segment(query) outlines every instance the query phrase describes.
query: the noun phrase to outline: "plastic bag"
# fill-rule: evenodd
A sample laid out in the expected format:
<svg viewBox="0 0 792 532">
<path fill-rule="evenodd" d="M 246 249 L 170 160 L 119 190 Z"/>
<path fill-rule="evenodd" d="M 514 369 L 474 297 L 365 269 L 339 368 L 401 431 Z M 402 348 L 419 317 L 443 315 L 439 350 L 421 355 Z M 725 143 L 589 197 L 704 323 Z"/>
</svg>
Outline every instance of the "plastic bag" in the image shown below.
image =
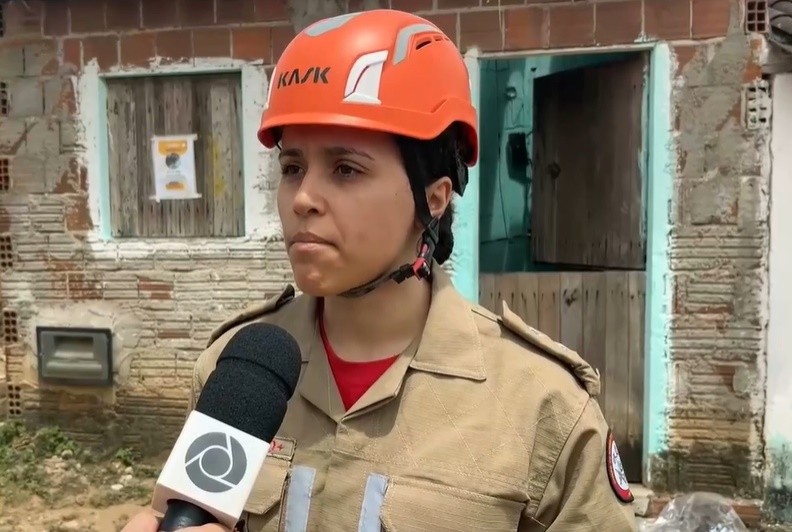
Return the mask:
<svg viewBox="0 0 792 532">
<path fill-rule="evenodd" d="M 722 496 L 707 492 L 696 492 L 674 498 L 666 505 L 654 523 L 645 524 L 641 527 L 640 532 L 748 532 L 748 530 L 728 501 Z"/>
</svg>

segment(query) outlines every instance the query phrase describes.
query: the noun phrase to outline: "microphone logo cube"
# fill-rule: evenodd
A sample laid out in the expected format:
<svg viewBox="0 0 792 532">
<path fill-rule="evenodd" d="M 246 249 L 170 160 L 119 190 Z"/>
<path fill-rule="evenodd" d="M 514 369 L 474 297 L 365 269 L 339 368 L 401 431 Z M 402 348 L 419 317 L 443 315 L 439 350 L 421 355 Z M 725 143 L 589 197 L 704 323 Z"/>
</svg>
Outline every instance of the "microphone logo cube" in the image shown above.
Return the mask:
<svg viewBox="0 0 792 532">
<path fill-rule="evenodd" d="M 215 419 L 194 409 L 190 414 L 158 478 L 152 499 L 152 507 L 155 511 L 165 513 L 170 499 L 186 501 L 204 509 L 213 515 L 226 527 L 233 528 L 239 519 L 256 481 L 269 449 L 270 444 L 221 421 Z"/>
<path fill-rule="evenodd" d="M 228 434 L 221 432 L 210 432 L 197 437 L 188 448 L 185 458 L 185 469 L 188 477 L 198 488 L 211 493 L 221 493 L 229 490 L 237 486 L 244 476 L 247 469 L 247 460 L 244 449 L 238 441 Z"/>
</svg>

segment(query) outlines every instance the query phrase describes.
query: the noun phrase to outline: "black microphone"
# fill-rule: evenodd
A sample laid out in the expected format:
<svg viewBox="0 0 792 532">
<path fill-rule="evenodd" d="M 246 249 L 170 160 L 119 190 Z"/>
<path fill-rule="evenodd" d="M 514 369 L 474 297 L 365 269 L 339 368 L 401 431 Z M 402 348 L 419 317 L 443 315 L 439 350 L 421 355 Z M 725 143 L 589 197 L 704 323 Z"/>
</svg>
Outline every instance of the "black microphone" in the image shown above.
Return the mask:
<svg viewBox="0 0 792 532">
<path fill-rule="evenodd" d="M 155 485 L 152 507 L 165 515 L 158 530 L 162 532 L 170 532 L 186 527 L 217 523 L 232 529 L 239 520 L 270 446 L 286 414 L 288 400 L 295 391 L 301 368 L 301 354 L 296 340 L 283 329 L 270 324 L 254 323 L 243 327 L 232 337 L 219 356 L 215 369 L 205 383 L 194 410 L 190 414 Z"/>
</svg>

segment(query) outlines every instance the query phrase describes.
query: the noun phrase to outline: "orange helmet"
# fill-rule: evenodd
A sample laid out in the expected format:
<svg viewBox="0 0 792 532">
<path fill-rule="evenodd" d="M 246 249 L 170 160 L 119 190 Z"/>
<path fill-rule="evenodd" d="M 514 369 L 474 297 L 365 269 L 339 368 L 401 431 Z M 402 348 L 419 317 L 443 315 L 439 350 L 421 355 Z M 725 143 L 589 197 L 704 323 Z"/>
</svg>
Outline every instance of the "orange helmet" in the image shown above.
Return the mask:
<svg viewBox="0 0 792 532">
<path fill-rule="evenodd" d="M 318 21 L 300 32 L 285 49 L 274 70 L 258 135 L 259 140 L 268 148 L 274 147 L 277 141 L 275 130 L 281 126 L 301 124 L 322 124 L 364 128 L 425 140 L 434 139 L 453 123 L 460 123 L 469 148 L 465 156 L 467 165 L 474 165 L 478 156 L 477 113 L 471 101 L 471 88 L 467 69 L 457 48 L 439 28 L 425 19 L 402 11 L 381 9 L 343 15 Z M 455 189 L 461 194 L 466 183 L 454 183 Z"/>
</svg>

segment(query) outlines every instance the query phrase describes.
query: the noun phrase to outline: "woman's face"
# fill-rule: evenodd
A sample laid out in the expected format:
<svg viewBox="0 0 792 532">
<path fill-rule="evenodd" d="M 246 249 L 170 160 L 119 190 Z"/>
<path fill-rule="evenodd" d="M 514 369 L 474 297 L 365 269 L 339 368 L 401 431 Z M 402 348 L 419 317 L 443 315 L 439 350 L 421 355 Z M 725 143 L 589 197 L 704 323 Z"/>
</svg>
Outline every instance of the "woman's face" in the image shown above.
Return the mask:
<svg viewBox="0 0 792 532">
<path fill-rule="evenodd" d="M 282 175 L 278 191 L 278 208 L 288 253 L 297 286 L 303 291 L 317 297 L 335 295 L 365 283 L 414 259 L 420 230 L 415 221 L 415 209 L 411 190 L 398 148 L 393 138 L 387 134 L 350 128 L 318 126 L 291 126 L 284 129 L 281 141 L 282 149 L 279 158 Z"/>
</svg>

